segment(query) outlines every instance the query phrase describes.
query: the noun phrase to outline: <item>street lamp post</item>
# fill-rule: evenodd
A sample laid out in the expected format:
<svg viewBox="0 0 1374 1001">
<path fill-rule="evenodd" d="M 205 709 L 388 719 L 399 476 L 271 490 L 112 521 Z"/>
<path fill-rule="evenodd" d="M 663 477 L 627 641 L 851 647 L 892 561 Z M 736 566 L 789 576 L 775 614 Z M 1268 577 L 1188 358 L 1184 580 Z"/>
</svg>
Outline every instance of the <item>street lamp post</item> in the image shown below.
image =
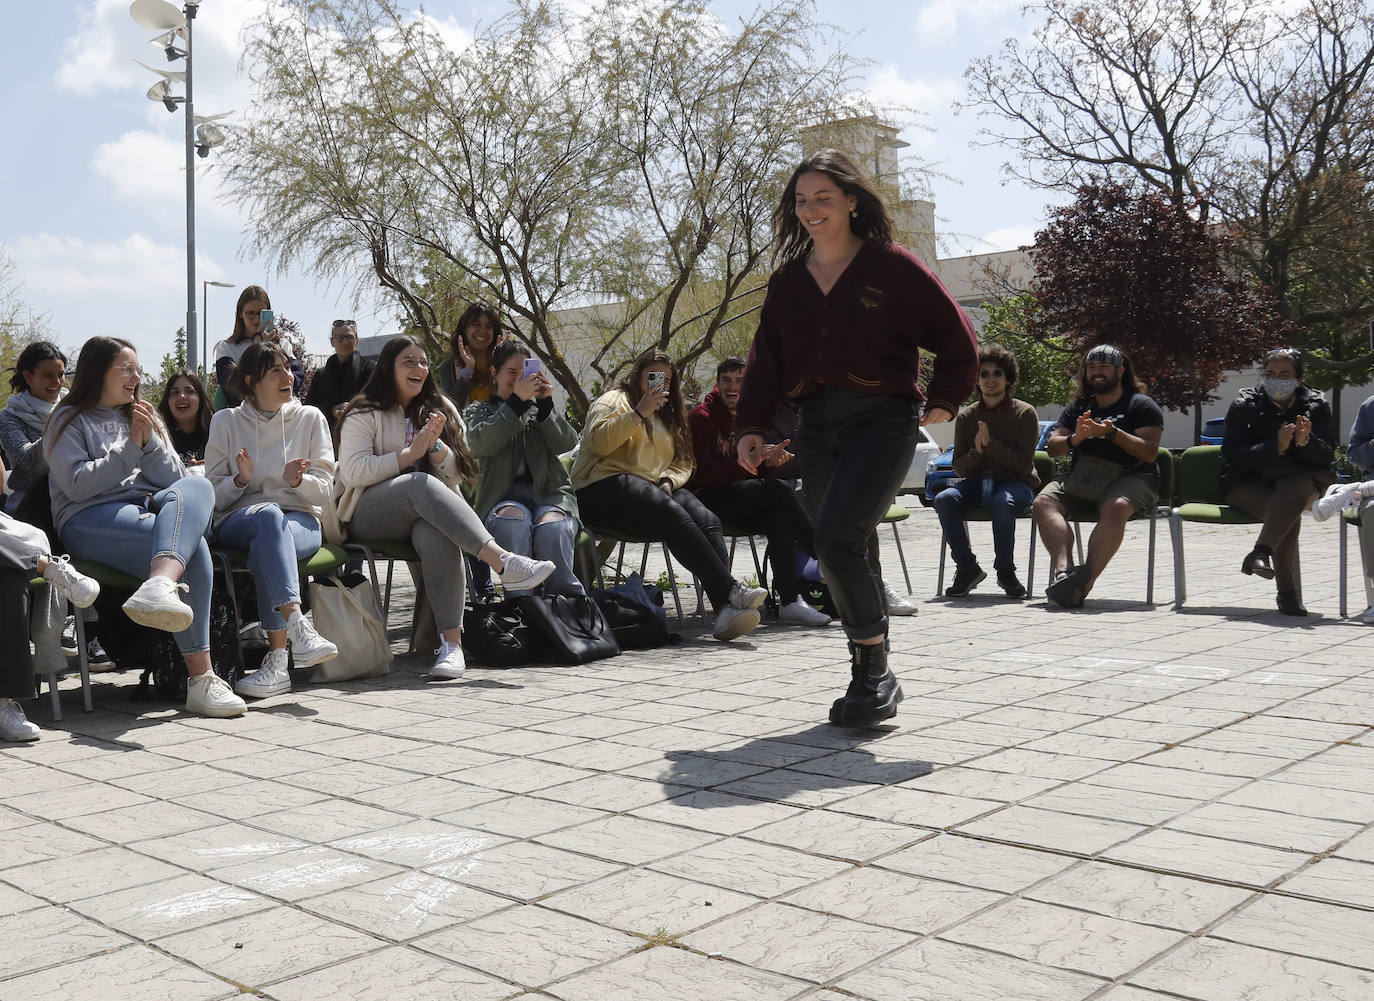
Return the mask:
<svg viewBox="0 0 1374 1001">
<path fill-rule="evenodd" d="M 208 287 L 212 286 L 224 288 L 232 288 L 237 287 L 232 283 L 210 280 L 203 280 L 201 357 L 202 361 L 201 375 L 203 381 L 208 383 L 210 368 L 210 361 L 208 353 Z M 188 362 L 188 367 L 195 371 L 196 366 Z"/>
</svg>

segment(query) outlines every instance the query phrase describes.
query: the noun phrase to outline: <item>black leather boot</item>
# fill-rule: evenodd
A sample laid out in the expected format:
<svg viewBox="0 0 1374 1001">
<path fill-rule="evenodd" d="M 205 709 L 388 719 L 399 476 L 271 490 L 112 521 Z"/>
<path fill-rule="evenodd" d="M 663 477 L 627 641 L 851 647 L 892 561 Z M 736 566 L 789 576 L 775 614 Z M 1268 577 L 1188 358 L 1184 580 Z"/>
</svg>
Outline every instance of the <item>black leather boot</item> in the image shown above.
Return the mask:
<svg viewBox="0 0 1374 1001">
<path fill-rule="evenodd" d="M 829 718 L 832 725 L 848 727 L 869 727 L 895 716 L 897 704 L 903 700 L 904 696 L 899 683 L 888 667 L 886 644 L 862 645 L 850 642 L 851 666 L 851 681 L 844 697 L 835 701 L 832 705 Z"/>
</svg>

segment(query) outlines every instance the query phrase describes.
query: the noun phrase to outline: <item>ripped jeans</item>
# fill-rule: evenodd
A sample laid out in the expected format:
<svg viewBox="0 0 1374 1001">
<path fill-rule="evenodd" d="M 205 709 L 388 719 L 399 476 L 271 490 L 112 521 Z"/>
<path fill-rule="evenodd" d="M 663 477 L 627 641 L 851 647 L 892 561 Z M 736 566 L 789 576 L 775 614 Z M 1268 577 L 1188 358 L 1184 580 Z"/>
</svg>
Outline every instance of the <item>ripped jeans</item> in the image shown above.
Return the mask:
<svg viewBox="0 0 1374 1001">
<path fill-rule="evenodd" d="M 580 523 L 558 507 L 547 505 L 530 506 L 520 501 L 507 499 L 497 502 L 484 522 L 498 544 L 511 552 L 553 562 L 555 569 L 542 585 L 546 594 L 583 595 L 585 590 L 574 574 L 574 547 Z M 531 592 L 509 591 L 511 595 Z"/>
</svg>

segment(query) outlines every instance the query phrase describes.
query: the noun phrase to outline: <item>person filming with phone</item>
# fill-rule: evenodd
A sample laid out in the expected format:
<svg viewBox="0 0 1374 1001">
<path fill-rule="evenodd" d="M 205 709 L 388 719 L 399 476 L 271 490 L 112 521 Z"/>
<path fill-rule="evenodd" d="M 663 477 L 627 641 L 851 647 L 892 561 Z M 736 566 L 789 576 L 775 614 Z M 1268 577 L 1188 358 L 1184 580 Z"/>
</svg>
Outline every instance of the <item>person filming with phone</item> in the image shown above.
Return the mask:
<svg viewBox="0 0 1374 1001">
<path fill-rule="evenodd" d="M 233 389 L 238 362 L 251 344 L 267 341 L 275 343 L 280 342 L 280 333 L 268 293 L 261 286 L 251 285 L 244 288 L 236 301 L 234 329 L 230 337 L 217 343 L 214 348 L 214 371 L 217 384 L 213 402 L 216 411 L 239 405 L 242 401 Z M 299 361 L 294 358 L 288 349 L 287 355 L 293 380 L 292 395 L 298 395 L 303 382 L 304 373 Z"/>
<path fill-rule="evenodd" d="M 652 348 L 641 354 L 619 386 L 598 398 L 588 411 L 580 450 L 571 474 L 583 520 L 594 535 L 598 526 L 624 533 L 631 525 L 636 536 L 666 543 L 670 553 L 700 579 L 717 614 L 712 635 L 724 643 L 750 632 L 761 622 L 758 608 L 768 595 L 765 589 L 749 587 L 733 578 L 719 519 L 685 486 L 694 468 L 692 440 L 675 367 L 667 353 Z"/>
<path fill-rule="evenodd" d="M 492 393 L 488 400 L 471 404 L 464 414 L 469 444 L 481 470 L 474 507 L 495 540 L 509 551 L 552 562 L 556 568 L 543 584 L 545 594 L 582 595 L 585 590 L 574 574 L 574 545 L 579 527 L 577 502 L 568 473 L 558 457 L 578 445 L 577 433 L 553 405 L 553 386 L 526 345 L 509 339 L 497 345 L 491 353 Z M 507 593 L 528 593 L 508 589 Z"/>
</svg>

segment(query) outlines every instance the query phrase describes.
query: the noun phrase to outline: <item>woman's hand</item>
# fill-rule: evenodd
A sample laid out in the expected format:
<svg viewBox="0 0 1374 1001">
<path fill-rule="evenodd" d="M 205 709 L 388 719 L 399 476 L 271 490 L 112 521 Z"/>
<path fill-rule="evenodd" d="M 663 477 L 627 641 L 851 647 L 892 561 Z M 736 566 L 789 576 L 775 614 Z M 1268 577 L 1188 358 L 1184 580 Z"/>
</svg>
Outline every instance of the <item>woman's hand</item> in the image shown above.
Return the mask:
<svg viewBox="0 0 1374 1001">
<path fill-rule="evenodd" d="M 635 408 L 642 418 L 647 421 L 668 400 L 669 392 L 666 386 L 661 387 L 650 385 L 641 397 Z"/>
<path fill-rule="evenodd" d="M 755 433 L 741 435 L 737 441 L 737 460 L 740 466 L 753 475 L 757 475 L 758 469 L 764 458 L 765 441 L 762 435 Z"/>
<path fill-rule="evenodd" d="M 248 450 L 244 448 L 239 450 L 235 457 L 237 472 L 235 479 L 236 486 L 240 484 L 245 488 L 251 481 L 255 472 L 255 463 Z"/>
<path fill-rule="evenodd" d="M 298 488 L 302 482 L 304 474 L 311 464 L 310 460 L 305 458 L 297 458 L 288 462 L 283 471 L 283 479 L 291 488 Z"/>
<path fill-rule="evenodd" d="M 157 419 L 155 409 L 147 401 L 140 400 L 133 402 L 130 414 L 130 434 L 135 444 L 140 448 L 145 447 L 154 431 Z"/>
<path fill-rule="evenodd" d="M 458 349 L 463 368 L 470 370 L 475 370 L 475 357 L 472 352 L 465 339 L 460 337 L 458 341 Z"/>
<path fill-rule="evenodd" d="M 1307 446 L 1312 429 L 1312 423 L 1309 417 L 1305 415 L 1300 415 L 1296 418 L 1293 445 L 1300 448 Z"/>
<path fill-rule="evenodd" d="M 1297 432 L 1297 425 L 1293 423 L 1285 423 L 1280 428 L 1277 435 L 1277 449 L 1279 454 L 1284 454 L 1293 443 Z"/>
<path fill-rule="evenodd" d="M 762 464 L 769 467 L 780 467 L 794 458 L 793 454 L 787 451 L 787 447 L 790 443 L 790 439 L 786 439 L 778 444 L 764 446 L 761 451 Z"/>
<path fill-rule="evenodd" d="M 535 375 L 537 386 L 535 393 L 536 398 L 542 399 L 551 397 L 553 392 L 553 387 L 551 382 L 542 370 Z"/>
<path fill-rule="evenodd" d="M 523 375 L 514 383 L 513 394 L 523 401 L 528 402 L 538 394 L 540 386 L 540 377 L 538 373 Z"/>
</svg>

